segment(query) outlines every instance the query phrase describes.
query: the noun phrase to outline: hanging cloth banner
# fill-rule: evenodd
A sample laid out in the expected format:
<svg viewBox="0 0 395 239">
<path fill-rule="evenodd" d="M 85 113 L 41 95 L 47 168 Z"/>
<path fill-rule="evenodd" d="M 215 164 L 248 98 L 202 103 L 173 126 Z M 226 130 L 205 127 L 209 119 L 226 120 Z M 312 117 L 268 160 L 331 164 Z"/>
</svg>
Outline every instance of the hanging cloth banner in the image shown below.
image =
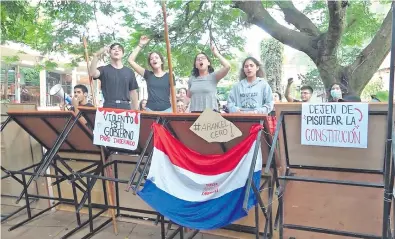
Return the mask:
<svg viewBox="0 0 395 239">
<path fill-rule="evenodd" d="M 97 108 L 95 119 L 94 133 L 94 138 L 93 143 L 96 145 L 119 148 L 130 150 L 136 150 L 139 142 L 140 128 L 140 113 L 136 111 L 130 110 L 117 109 Z"/>
<path fill-rule="evenodd" d="M 153 155 L 149 173 L 143 189 L 137 193 L 142 199 L 158 212 L 178 224 L 185 227 L 202 230 L 218 229 L 246 216 L 247 212 L 243 208 L 243 202 L 246 190 L 246 185 L 249 172 L 253 159 L 254 149 L 258 133 L 263 127 L 258 124 L 252 126 L 246 139 L 224 154 L 210 155 L 203 155 L 188 148 L 175 138 L 161 125 L 153 123 L 154 141 Z M 261 150 L 258 146 L 257 159 L 253 175 L 254 185 L 260 185 L 262 162 Z M 247 209 L 251 209 L 257 202 L 256 197 L 251 188 Z"/>
</svg>

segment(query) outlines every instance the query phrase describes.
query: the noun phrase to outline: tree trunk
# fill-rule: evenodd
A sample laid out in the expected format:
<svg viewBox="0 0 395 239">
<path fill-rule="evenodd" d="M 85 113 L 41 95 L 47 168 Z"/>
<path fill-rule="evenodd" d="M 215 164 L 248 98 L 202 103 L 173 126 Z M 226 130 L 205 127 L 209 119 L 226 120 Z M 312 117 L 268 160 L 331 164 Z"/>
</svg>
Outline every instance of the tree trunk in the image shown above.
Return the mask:
<svg viewBox="0 0 395 239">
<path fill-rule="evenodd" d="M 293 25 L 296 29 L 288 28 L 280 24 L 274 19 L 263 5 L 261 1 L 239 1 L 233 0 L 234 6 L 246 13 L 249 22 L 259 27 L 267 32 L 274 38 L 281 42 L 307 54 L 313 61 L 316 65 L 325 86 L 328 89 L 331 84 L 336 82 L 342 84 L 347 88 L 349 92 L 359 95 L 378 69 L 390 50 L 391 38 L 392 12 L 390 9 L 381 26 L 371 41 L 356 58 L 353 63 L 347 66 L 341 66 L 338 61 L 337 52 L 345 26 L 348 1 L 328 1 L 329 21 L 328 30 L 322 33 L 313 23 L 310 19 L 296 8 L 291 1 L 275 1 L 284 14 L 284 18 L 288 23 Z M 394 7 L 395 3 L 394 1 L 391 6 Z"/>
<path fill-rule="evenodd" d="M 318 65 L 317 64 L 317 68 L 320 74 L 320 77 L 324 85 L 326 90 L 328 90 L 330 86 L 334 83 L 342 83 L 350 91 L 352 90 L 348 88 L 350 84 L 341 81 L 341 80 L 346 72 L 345 71 L 344 67 L 340 66 L 338 63 L 325 61 Z"/>
</svg>

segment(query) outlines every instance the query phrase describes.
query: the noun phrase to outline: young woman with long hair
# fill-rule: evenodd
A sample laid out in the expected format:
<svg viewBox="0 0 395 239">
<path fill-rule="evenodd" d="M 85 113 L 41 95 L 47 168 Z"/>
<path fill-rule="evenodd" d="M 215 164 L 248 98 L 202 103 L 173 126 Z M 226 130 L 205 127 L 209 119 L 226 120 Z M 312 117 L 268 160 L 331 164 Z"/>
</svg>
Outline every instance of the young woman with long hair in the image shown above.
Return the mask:
<svg viewBox="0 0 395 239">
<path fill-rule="evenodd" d="M 222 55 L 218 53 L 217 49 L 213 46 L 211 46 L 211 50 L 214 56 L 218 58 L 220 62 L 223 67 L 219 71 L 214 71 L 210 58 L 203 52 L 196 55 L 193 65 L 192 74 L 188 82 L 188 96 L 190 99 L 190 103 L 189 108 L 192 113 L 197 112 L 203 112 L 207 108 L 219 111 L 218 110 L 217 97 L 217 86 L 218 82 L 226 76 L 230 69 L 230 64 Z"/>
<path fill-rule="evenodd" d="M 171 103 L 170 90 L 169 73 L 164 71 L 164 57 L 158 52 L 153 52 L 149 53 L 147 61 L 152 70 L 145 69 L 135 62 L 136 58 L 140 51 L 150 40 L 147 36 L 142 36 L 138 45 L 134 50 L 130 56 L 128 60 L 131 66 L 139 75 L 143 76 L 147 83 L 148 96 L 146 108 L 147 111 L 172 112 Z"/>
<path fill-rule="evenodd" d="M 259 61 L 252 57 L 248 57 L 243 61 L 242 68 L 240 72 L 240 81 L 233 86 L 228 97 L 228 108 L 230 113 L 241 113 L 264 114 L 269 114 L 273 110 L 274 104 L 272 93 L 272 89 L 264 78 L 263 66 L 259 62 Z"/>
</svg>

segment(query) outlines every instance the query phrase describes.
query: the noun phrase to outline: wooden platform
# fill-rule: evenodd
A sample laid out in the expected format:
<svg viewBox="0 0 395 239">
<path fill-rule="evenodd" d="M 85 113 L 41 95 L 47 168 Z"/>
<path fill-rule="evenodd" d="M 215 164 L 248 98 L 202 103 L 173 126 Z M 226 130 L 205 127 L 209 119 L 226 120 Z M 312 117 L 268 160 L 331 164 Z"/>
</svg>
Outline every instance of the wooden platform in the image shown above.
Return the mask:
<svg viewBox="0 0 395 239">
<path fill-rule="evenodd" d="M 383 206 L 383 189 L 312 182 L 287 181 L 284 196 L 284 224 L 290 224 L 367 234 L 379 236 L 382 230 Z M 286 115 L 284 119 L 289 159 L 289 164 L 294 166 L 290 170 L 293 176 L 321 179 L 338 180 L 383 184 L 383 171 L 386 135 L 386 115 L 370 115 L 368 123 L 368 149 L 324 147 L 301 145 L 301 115 Z M 301 231 L 288 229 L 284 229 L 284 237 L 328 239 L 343 238 L 347 237 Z M 281 112 L 294 111 L 301 111 L 301 104 L 293 103 L 275 105 L 277 117 L 278 119 Z M 369 104 L 369 111 L 387 112 L 389 106 L 384 103 Z M 286 161 L 284 138 L 283 132 L 280 130 L 280 149 L 281 161 Z M 322 168 L 322 170 L 304 169 L 299 165 Z M 348 169 L 355 170 L 358 172 L 340 172 Z M 361 173 L 362 169 L 368 172 Z"/>
</svg>

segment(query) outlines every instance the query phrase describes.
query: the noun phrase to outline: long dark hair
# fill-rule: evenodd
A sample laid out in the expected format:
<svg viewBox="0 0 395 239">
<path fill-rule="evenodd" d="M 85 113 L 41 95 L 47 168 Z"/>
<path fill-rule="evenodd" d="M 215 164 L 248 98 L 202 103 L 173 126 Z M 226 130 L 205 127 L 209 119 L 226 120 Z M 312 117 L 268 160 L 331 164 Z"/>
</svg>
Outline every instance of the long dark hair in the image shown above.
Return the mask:
<svg viewBox="0 0 395 239">
<path fill-rule="evenodd" d="M 143 101 L 148 101 L 146 99 L 142 99 L 139 104 L 139 109 L 140 111 L 144 110 L 142 107 Z"/>
<path fill-rule="evenodd" d="M 196 69 L 196 60 L 198 56 L 199 55 L 201 54 L 205 56 L 209 62 L 211 64 L 208 67 L 208 72 L 210 73 L 214 72 L 214 68 L 212 67 L 212 63 L 210 57 L 209 59 L 208 55 L 203 52 L 199 52 L 201 53 L 198 53 L 195 57 L 193 64 L 192 75 L 196 77 L 200 76 L 199 75 L 199 71 L 197 67 Z"/>
<path fill-rule="evenodd" d="M 265 74 L 262 68 L 263 68 L 263 66 L 256 58 L 252 57 L 247 57 L 243 62 L 241 67 L 240 76 L 239 76 L 241 81 L 247 77 L 244 71 L 244 66 L 247 60 L 249 60 L 253 61 L 256 66 L 260 68 L 259 69 L 256 73 L 256 76 L 261 78 L 265 77 Z"/>
<path fill-rule="evenodd" d="M 150 53 L 149 54 L 147 60 L 148 61 L 148 65 L 152 68 L 151 64 L 150 63 L 150 58 L 152 54 L 157 54 L 160 58 L 162 62 L 161 69 L 164 70 L 164 65 L 165 61 L 164 63 L 164 58 L 162 54 L 158 52 L 154 51 Z"/>
<path fill-rule="evenodd" d="M 343 97 L 347 95 L 349 93 L 347 88 L 344 84 L 336 82 L 334 83 L 332 83 L 327 90 L 328 98 L 328 102 L 332 102 L 334 101 L 332 96 L 331 94 L 331 90 L 334 85 L 339 85 L 340 89 L 341 89 L 342 95 Z"/>
</svg>

